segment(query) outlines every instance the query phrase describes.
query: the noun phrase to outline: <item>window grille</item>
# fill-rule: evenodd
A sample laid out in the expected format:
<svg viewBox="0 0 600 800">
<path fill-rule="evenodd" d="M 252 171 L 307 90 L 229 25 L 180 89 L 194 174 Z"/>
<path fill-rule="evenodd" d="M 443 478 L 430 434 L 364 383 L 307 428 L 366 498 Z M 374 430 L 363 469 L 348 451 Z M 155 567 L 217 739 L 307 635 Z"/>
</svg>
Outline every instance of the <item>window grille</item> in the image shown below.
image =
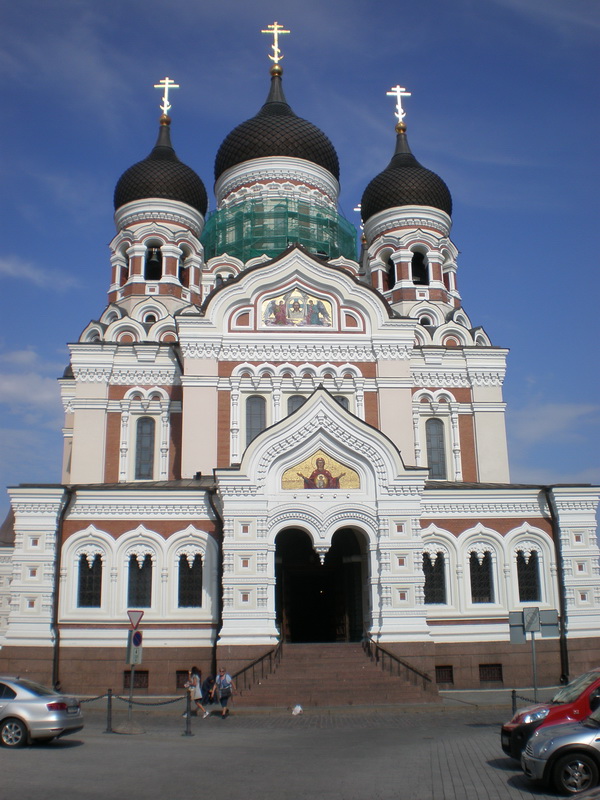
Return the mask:
<svg viewBox="0 0 600 800">
<path fill-rule="evenodd" d="M 91 564 L 89 564 L 87 556 L 82 554 L 79 561 L 78 607 L 101 607 L 102 562 L 100 555 L 96 554 Z"/>
<path fill-rule="evenodd" d="M 149 674 L 147 670 L 140 670 L 136 669 L 134 673 L 133 689 L 148 689 L 149 685 Z M 123 674 L 123 689 L 129 689 L 131 685 L 131 670 L 126 670 Z"/>
<path fill-rule="evenodd" d="M 249 396 L 246 402 L 246 445 L 250 444 L 252 440 L 264 430 L 266 426 L 266 399 L 258 395 Z"/>
<path fill-rule="evenodd" d="M 291 414 L 299 408 L 306 402 L 306 398 L 301 395 L 293 395 L 288 398 L 287 407 L 287 412 L 289 416 Z"/>
<path fill-rule="evenodd" d="M 202 607 L 202 559 L 200 555 L 196 554 L 191 565 L 191 567 L 185 555 L 181 555 L 179 561 L 178 607 Z"/>
<path fill-rule="evenodd" d="M 494 603 L 494 592 L 492 570 L 492 558 L 489 552 L 485 552 L 481 565 L 476 553 L 472 552 L 470 555 L 470 572 L 472 603 Z"/>
<path fill-rule="evenodd" d="M 427 420 L 425 425 L 426 435 L 427 458 L 430 478 L 443 480 L 447 478 L 444 433 L 444 426 L 442 420 L 435 418 Z"/>
<path fill-rule="evenodd" d="M 131 608 L 147 608 L 151 606 L 152 574 L 152 562 L 151 557 L 148 553 L 140 564 L 135 555 L 132 555 L 129 560 L 128 593 L 128 606 Z"/>
<path fill-rule="evenodd" d="M 479 664 L 479 674 L 480 682 L 503 682 L 503 675 L 502 664 Z"/>
<path fill-rule="evenodd" d="M 539 575 L 539 564 L 537 551 L 532 551 L 527 562 L 523 551 L 518 551 L 517 556 L 517 570 L 520 602 L 535 602 L 541 600 Z"/>
<path fill-rule="evenodd" d="M 435 676 L 437 684 L 444 683 L 454 684 L 453 675 L 453 666 L 435 666 Z"/>
<path fill-rule="evenodd" d="M 424 600 L 425 604 L 446 604 L 445 565 L 444 552 L 438 552 L 433 561 L 429 553 L 423 554 L 423 569 L 425 577 L 424 592 L 425 598 Z"/>
<path fill-rule="evenodd" d="M 183 689 L 187 687 L 185 685 L 189 678 L 188 670 L 176 670 L 176 690 Z"/>
<path fill-rule="evenodd" d="M 155 430 L 155 422 L 153 418 L 149 417 L 142 417 L 137 421 L 136 432 L 136 453 L 135 476 L 135 480 L 152 480 L 154 471 L 154 452 Z"/>
</svg>

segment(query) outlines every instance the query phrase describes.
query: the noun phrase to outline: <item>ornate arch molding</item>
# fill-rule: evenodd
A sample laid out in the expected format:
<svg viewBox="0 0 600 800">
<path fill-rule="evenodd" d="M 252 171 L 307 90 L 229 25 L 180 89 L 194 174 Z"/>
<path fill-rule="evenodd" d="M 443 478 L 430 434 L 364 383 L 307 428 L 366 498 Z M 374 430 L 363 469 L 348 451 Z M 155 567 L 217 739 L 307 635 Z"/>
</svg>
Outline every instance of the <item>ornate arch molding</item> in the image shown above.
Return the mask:
<svg viewBox="0 0 600 800">
<path fill-rule="evenodd" d="M 465 552 L 469 558 L 471 554 L 475 554 L 480 565 L 482 564 L 486 553 L 490 553 L 493 558 L 497 556 L 497 550 L 491 543 L 484 541 L 477 541 L 470 544 Z"/>
</svg>

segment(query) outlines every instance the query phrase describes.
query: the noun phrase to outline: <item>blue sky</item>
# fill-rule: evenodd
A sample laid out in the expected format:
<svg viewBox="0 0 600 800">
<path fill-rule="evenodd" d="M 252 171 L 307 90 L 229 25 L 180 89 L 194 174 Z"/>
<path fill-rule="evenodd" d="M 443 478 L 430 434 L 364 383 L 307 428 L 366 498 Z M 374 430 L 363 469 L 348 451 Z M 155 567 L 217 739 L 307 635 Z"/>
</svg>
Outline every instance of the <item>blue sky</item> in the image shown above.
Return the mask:
<svg viewBox="0 0 600 800">
<path fill-rule="evenodd" d="M 341 212 L 358 225 L 354 210 L 368 181 L 386 166 L 394 149 L 394 102 L 385 93 L 398 82 L 413 94 L 405 103 L 409 142 L 419 161 L 445 178 L 454 198 L 453 239 L 460 251 L 458 280 L 464 306 L 474 325 L 483 325 L 495 344 L 511 348 L 505 391 L 512 479 L 516 482 L 599 482 L 598 282 L 598 78 L 600 62 L 600 5 L 594 0 L 305 0 L 299 1 L 185 0 L 5 0 L 0 5 L 0 71 L 5 118 L 0 159 L 0 207 L 3 241 L 0 257 L 0 485 L 60 481 L 62 412 L 57 381 L 67 363 L 67 346 L 105 306 L 110 274 L 108 243 L 114 234 L 112 192 L 122 171 L 149 153 L 156 139 L 160 97 L 153 85 L 167 74 L 182 86 L 172 93 L 172 139 L 179 157 L 201 175 L 212 199 L 214 157 L 221 141 L 235 125 L 255 114 L 267 95 L 270 39 L 259 32 L 275 19 L 293 32 L 282 39 L 285 92 L 293 109 L 328 133 L 341 159 Z M 0 495 L 0 516 L 7 510 L 7 499 Z"/>
</svg>

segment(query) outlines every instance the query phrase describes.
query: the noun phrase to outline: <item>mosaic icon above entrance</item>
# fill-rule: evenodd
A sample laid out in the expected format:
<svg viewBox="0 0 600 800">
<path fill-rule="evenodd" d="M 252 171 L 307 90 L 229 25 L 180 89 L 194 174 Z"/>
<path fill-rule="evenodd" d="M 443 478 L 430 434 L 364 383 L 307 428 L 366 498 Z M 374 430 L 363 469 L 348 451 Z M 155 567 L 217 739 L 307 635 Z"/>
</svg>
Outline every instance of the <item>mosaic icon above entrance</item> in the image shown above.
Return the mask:
<svg viewBox="0 0 600 800">
<path fill-rule="evenodd" d="M 353 489 L 360 488 L 360 479 L 358 473 L 329 456 L 324 451 L 320 450 L 303 461 L 287 470 L 282 476 L 282 488 L 294 490 L 303 489 Z"/>
<path fill-rule="evenodd" d="M 264 301 L 262 308 L 262 314 L 263 324 L 270 326 L 311 326 L 330 327 L 332 323 L 332 314 L 331 303 L 303 292 L 299 288 L 295 288 L 284 294 Z"/>
</svg>

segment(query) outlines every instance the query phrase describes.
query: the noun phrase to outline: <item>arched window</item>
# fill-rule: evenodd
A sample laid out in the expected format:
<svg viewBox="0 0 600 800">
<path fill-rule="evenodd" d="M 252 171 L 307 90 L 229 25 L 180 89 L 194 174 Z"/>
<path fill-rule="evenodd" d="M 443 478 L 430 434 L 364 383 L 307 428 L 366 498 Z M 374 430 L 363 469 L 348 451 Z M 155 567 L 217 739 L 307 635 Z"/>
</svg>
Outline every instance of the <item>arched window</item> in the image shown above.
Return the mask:
<svg viewBox="0 0 600 800">
<path fill-rule="evenodd" d="M 349 409 L 349 400 L 347 396 L 341 395 L 338 395 L 334 396 L 335 401 L 348 411 Z"/>
<path fill-rule="evenodd" d="M 427 456 L 429 472 L 429 477 L 433 479 L 446 479 L 447 475 L 446 466 L 445 445 L 444 436 L 444 426 L 442 421 L 437 418 L 432 418 L 427 420 L 425 425 L 426 437 Z"/>
<path fill-rule="evenodd" d="M 481 561 L 479 556 L 476 552 L 471 552 L 470 557 L 470 575 L 472 603 L 494 603 L 494 592 L 492 568 L 492 558 L 490 552 L 485 552 Z"/>
<path fill-rule="evenodd" d="M 522 549 L 517 552 L 517 571 L 519 591 L 519 598 L 520 602 L 536 602 L 541 601 L 539 573 L 539 565 L 538 554 L 536 550 L 531 551 L 528 558 Z"/>
<path fill-rule="evenodd" d="M 261 396 L 257 395 L 249 396 L 246 402 L 246 445 L 250 444 L 253 439 L 265 429 L 266 425 L 266 400 Z"/>
<path fill-rule="evenodd" d="M 414 252 L 411 262 L 412 278 L 413 284 L 428 286 L 429 284 L 429 271 L 424 254 L 420 252 Z"/>
<path fill-rule="evenodd" d="M 154 467 L 155 431 L 155 422 L 153 418 L 149 417 L 142 417 L 138 419 L 136 427 L 136 445 L 135 476 L 135 480 L 149 480 L 153 479 Z"/>
<path fill-rule="evenodd" d="M 146 254 L 144 276 L 147 281 L 157 281 L 161 279 L 162 275 L 162 254 L 159 247 L 148 247 Z"/>
<path fill-rule="evenodd" d="M 289 416 L 291 414 L 299 408 L 306 402 L 306 398 L 301 395 L 293 395 L 288 398 L 287 407 L 287 412 Z"/>
<path fill-rule="evenodd" d="M 143 560 L 139 561 L 135 555 L 131 555 L 129 561 L 128 590 L 128 608 L 147 608 L 151 606 L 152 583 L 152 560 L 150 555 L 146 554 Z"/>
<path fill-rule="evenodd" d="M 202 607 L 202 559 L 200 555 L 196 554 L 191 565 L 186 555 L 181 555 L 179 559 L 178 607 Z"/>
<path fill-rule="evenodd" d="M 79 563 L 78 590 L 78 599 L 77 603 L 78 607 L 95 608 L 101 607 L 102 562 L 101 557 L 98 553 L 90 562 L 85 554 L 80 556 Z"/>
<path fill-rule="evenodd" d="M 444 553 L 440 551 L 435 556 L 432 561 L 432 556 L 428 553 L 424 553 L 423 558 L 423 570 L 425 578 L 424 591 L 425 596 L 424 601 L 425 604 L 446 604 L 445 560 Z"/>
<path fill-rule="evenodd" d="M 388 290 L 393 289 L 396 283 L 396 267 L 391 257 L 387 258 L 387 286 Z"/>
</svg>

